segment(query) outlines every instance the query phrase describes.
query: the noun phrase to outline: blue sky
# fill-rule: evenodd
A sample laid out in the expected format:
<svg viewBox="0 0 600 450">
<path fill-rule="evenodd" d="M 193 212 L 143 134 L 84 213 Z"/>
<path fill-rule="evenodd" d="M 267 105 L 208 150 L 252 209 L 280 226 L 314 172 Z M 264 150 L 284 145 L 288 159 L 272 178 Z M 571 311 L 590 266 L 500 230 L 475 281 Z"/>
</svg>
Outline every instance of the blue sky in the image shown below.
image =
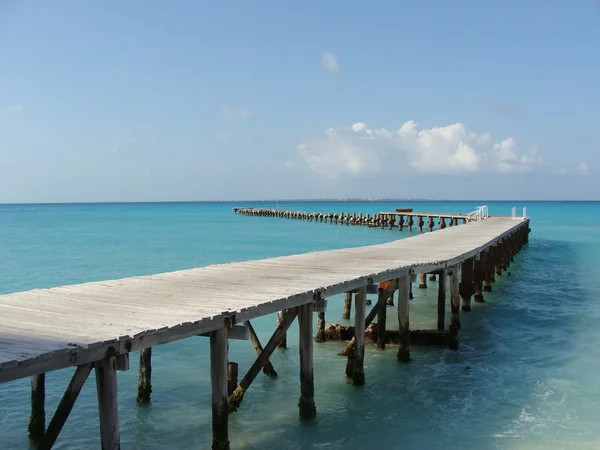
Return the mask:
<svg viewBox="0 0 600 450">
<path fill-rule="evenodd" d="M 600 74 L 600 2 L 596 0 L 560 1 L 377 1 L 220 1 L 34 2 L 0 1 L 0 202 L 141 201 L 353 197 L 417 197 L 465 199 L 598 199 Z"/>
</svg>

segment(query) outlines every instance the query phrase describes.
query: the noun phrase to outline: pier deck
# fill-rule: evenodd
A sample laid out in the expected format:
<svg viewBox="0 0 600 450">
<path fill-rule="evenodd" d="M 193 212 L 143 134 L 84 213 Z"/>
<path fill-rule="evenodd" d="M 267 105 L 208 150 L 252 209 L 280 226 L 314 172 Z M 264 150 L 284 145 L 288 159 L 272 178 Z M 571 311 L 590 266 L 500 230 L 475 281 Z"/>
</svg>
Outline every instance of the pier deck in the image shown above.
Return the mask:
<svg viewBox="0 0 600 450">
<path fill-rule="evenodd" d="M 67 367 L 98 361 L 105 358 L 221 329 L 235 323 L 307 304 L 318 294 L 323 298 L 412 273 L 427 273 L 454 265 L 478 254 L 526 224 L 530 220 L 495 217 L 383 244 L 212 266 L 161 274 L 0 295 L 0 383 Z"/>
</svg>

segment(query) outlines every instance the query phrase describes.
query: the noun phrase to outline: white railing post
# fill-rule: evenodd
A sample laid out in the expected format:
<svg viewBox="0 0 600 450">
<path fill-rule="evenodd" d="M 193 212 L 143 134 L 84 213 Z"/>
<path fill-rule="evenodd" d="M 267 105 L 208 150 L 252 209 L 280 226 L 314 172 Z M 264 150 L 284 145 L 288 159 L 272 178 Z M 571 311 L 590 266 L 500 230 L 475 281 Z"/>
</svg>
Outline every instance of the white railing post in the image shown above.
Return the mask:
<svg viewBox="0 0 600 450">
<path fill-rule="evenodd" d="M 527 217 L 527 208 L 525 207 L 523 207 L 523 218 Z"/>
</svg>

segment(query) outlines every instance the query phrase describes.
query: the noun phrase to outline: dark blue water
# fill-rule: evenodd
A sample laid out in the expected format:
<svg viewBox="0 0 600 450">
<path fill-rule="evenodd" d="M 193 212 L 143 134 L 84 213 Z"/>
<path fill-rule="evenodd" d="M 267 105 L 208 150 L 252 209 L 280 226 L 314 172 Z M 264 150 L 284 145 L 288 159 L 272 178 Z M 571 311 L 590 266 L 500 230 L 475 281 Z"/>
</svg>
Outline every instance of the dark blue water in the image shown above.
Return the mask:
<svg viewBox="0 0 600 450">
<path fill-rule="evenodd" d="M 499 279 L 483 305 L 475 304 L 472 312 L 463 314 L 462 344 L 459 352 L 436 348 L 414 348 L 412 364 L 397 364 L 393 347 L 383 352 L 368 347 L 365 365 L 367 385 L 358 389 L 346 382 L 339 343 L 315 344 L 315 382 L 318 419 L 309 425 L 298 420 L 297 401 L 299 394 L 297 328 L 289 330 L 289 350 L 276 352 L 272 361 L 280 375 L 276 381 L 260 375 L 247 393 L 241 410 L 230 417 L 232 449 L 359 449 L 371 447 L 434 449 L 600 448 L 600 388 L 596 377 L 600 369 L 600 319 L 598 266 L 600 258 L 600 203 L 534 203 L 490 202 L 490 214 L 510 215 L 512 206 L 525 207 L 532 218 L 530 244 L 522 250 L 511 267 L 512 276 Z M 0 205 L 0 293 L 6 293 L 35 288 L 175 270 L 218 263 L 385 242 L 411 235 L 403 232 L 279 219 L 236 216 L 231 210 L 235 203 L 175 203 L 169 204 L 17 205 Z M 133 355 L 131 371 L 119 373 L 119 396 L 122 445 L 123 449 L 209 449 L 211 439 L 208 340 L 195 338 L 155 348 L 152 404 L 141 408 L 136 405 L 137 355 Z M 29 379 L 0 385 L 0 448 L 28 448 L 26 433 L 29 410 Z M 89 379 L 55 448 L 82 449 L 99 447 L 95 383 Z M 470 202 L 310 202 L 279 202 L 279 208 L 310 211 L 376 213 L 407 205 L 419 211 L 470 212 L 478 204 Z M 415 290 L 416 298 L 411 304 L 411 326 L 434 328 L 436 283 L 426 290 Z M 48 417 L 62 395 L 72 371 L 58 371 L 47 376 Z M 230 359 L 239 362 L 241 373 L 253 362 L 254 352 L 249 342 L 233 341 L 230 348 Z M 261 338 L 267 340 L 275 325 L 275 317 L 265 317 L 254 324 Z M 342 322 L 340 299 L 330 298 L 327 315 L 330 322 Z M 275 207 L 275 203 L 256 203 L 252 205 Z"/>
</svg>

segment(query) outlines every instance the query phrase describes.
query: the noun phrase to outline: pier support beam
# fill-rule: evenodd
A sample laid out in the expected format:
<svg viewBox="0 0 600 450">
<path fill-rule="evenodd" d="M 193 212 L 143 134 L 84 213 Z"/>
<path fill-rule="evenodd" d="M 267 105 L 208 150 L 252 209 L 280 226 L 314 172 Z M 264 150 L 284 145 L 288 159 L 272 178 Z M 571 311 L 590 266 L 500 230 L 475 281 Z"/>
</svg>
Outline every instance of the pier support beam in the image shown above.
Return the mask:
<svg viewBox="0 0 600 450">
<path fill-rule="evenodd" d="M 324 342 L 326 341 L 325 332 L 325 327 L 326 323 L 325 316 L 325 312 L 318 312 L 317 315 L 317 328 L 316 341 L 319 342 Z"/>
<path fill-rule="evenodd" d="M 484 279 L 483 265 L 485 256 L 485 252 L 479 255 L 479 259 L 475 259 L 473 262 L 473 271 L 474 293 L 473 300 L 477 303 L 484 303 L 484 298 L 482 293 L 483 287 L 483 277 Z"/>
<path fill-rule="evenodd" d="M 283 333 L 281 339 L 278 343 L 277 345 L 278 347 L 283 349 L 287 348 L 287 333 Z M 284 317 L 285 311 L 280 311 L 276 314 L 278 315 L 278 326 L 281 326 Z"/>
<path fill-rule="evenodd" d="M 35 444 L 39 443 L 43 437 L 45 432 L 45 373 L 31 376 L 31 413 L 28 428 L 29 439 Z"/>
<path fill-rule="evenodd" d="M 484 273 L 483 286 L 482 288 L 483 292 L 492 292 L 492 283 L 494 280 L 494 269 L 495 247 L 489 247 L 485 253 L 484 261 L 483 263 Z"/>
<path fill-rule="evenodd" d="M 347 292 L 345 293 L 344 302 L 344 307 L 342 317 L 342 319 L 346 320 L 350 320 L 351 310 L 352 298 L 352 294 L 351 292 Z"/>
<path fill-rule="evenodd" d="M 365 333 L 366 298 L 367 294 L 367 289 L 366 286 L 360 288 L 358 292 L 355 296 L 355 333 L 354 356 L 354 360 L 352 378 L 353 385 L 358 386 L 364 385 L 365 381 L 364 369 Z"/>
<path fill-rule="evenodd" d="M 40 450 L 47 450 L 51 449 L 59 435 L 72 409 L 79 394 L 93 367 L 93 363 L 89 363 L 77 367 L 73 376 L 67 388 L 37 449 Z"/>
<path fill-rule="evenodd" d="M 248 327 L 249 337 L 258 356 L 262 355 L 264 350 L 256 333 L 252 325 L 249 320 L 243 322 L 244 326 Z M 271 378 L 277 378 L 278 375 L 272 364 L 268 358 L 267 358 L 262 369 L 263 373 Z"/>
<path fill-rule="evenodd" d="M 400 344 L 397 356 L 398 361 L 407 362 L 411 360 L 410 355 L 410 350 L 409 346 L 410 342 L 409 321 L 409 301 L 411 281 L 411 276 L 409 275 L 398 278 L 398 311 L 399 333 Z"/>
<path fill-rule="evenodd" d="M 310 419 L 316 417 L 317 412 L 314 401 L 314 385 L 313 362 L 313 302 L 298 307 L 299 337 L 300 371 L 300 379 L 301 385 L 299 403 L 298 403 L 300 419 Z"/>
<path fill-rule="evenodd" d="M 447 273 L 446 269 L 442 269 L 439 274 L 438 289 L 437 316 L 437 330 L 444 330 L 445 326 L 446 299 L 446 281 Z"/>
<path fill-rule="evenodd" d="M 461 281 L 459 286 L 459 290 L 462 301 L 462 311 L 466 312 L 471 311 L 471 298 L 474 293 L 473 272 L 473 264 L 474 262 L 472 258 L 469 258 L 461 263 Z"/>
<path fill-rule="evenodd" d="M 282 337 L 287 331 L 297 314 L 297 308 L 293 308 L 285 311 L 282 321 L 273 334 L 258 357 L 243 378 L 234 392 L 229 398 L 229 409 L 232 413 L 238 409 L 243 399 L 244 394 L 270 357 L 280 341 Z"/>
<path fill-rule="evenodd" d="M 151 383 L 152 369 L 151 363 L 152 357 L 152 348 L 148 347 L 140 350 L 140 355 L 139 374 L 138 381 L 137 402 L 142 404 L 150 402 L 152 387 Z"/>
<path fill-rule="evenodd" d="M 421 273 L 420 275 L 419 273 L 419 288 L 422 289 L 426 289 L 427 287 L 427 276 L 425 273 Z"/>
<path fill-rule="evenodd" d="M 451 324 L 449 328 L 449 348 L 454 350 L 458 349 L 460 324 L 460 307 L 459 309 L 460 301 L 458 273 L 458 264 L 451 269 L 447 270 L 450 277 L 450 288 L 451 312 L 452 316 L 451 320 Z"/>
<path fill-rule="evenodd" d="M 115 357 L 109 357 L 94 363 L 96 379 L 99 412 L 100 424 L 101 450 L 120 450 L 120 435 L 118 419 L 117 380 L 117 362 Z"/>
<path fill-rule="evenodd" d="M 237 362 L 228 362 L 228 397 L 234 392 L 237 387 L 238 383 L 238 372 L 239 366 Z"/>
<path fill-rule="evenodd" d="M 436 281 L 437 277 L 436 279 L 436 273 L 432 273 L 430 274 L 429 275 L 429 281 Z"/>
<path fill-rule="evenodd" d="M 387 313 L 387 309 L 386 300 L 387 294 L 385 290 L 379 287 L 378 292 L 378 301 L 379 309 L 377 323 L 378 336 L 377 337 L 377 348 L 384 351 L 387 338 L 386 333 Z M 393 296 L 393 292 L 389 296 Z"/>
<path fill-rule="evenodd" d="M 213 433 L 212 444 L 212 450 L 229 450 L 230 446 L 228 434 L 228 418 L 229 414 L 228 405 L 228 351 L 227 328 L 221 328 L 210 333 L 210 360 L 211 376 L 212 398 L 212 429 Z"/>
</svg>

